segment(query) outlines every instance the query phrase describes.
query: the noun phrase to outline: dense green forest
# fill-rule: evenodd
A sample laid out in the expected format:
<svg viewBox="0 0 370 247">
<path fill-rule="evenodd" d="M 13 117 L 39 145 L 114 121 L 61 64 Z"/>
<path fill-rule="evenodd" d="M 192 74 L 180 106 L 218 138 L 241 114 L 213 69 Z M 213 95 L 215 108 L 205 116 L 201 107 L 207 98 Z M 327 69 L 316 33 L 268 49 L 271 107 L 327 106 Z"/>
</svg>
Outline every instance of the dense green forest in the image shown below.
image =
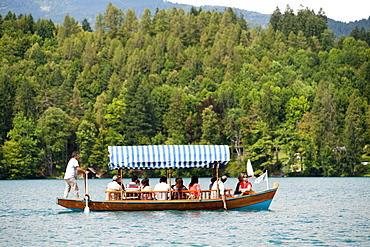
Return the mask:
<svg viewBox="0 0 370 247">
<path fill-rule="evenodd" d="M 361 164 L 370 154 L 370 51 L 368 42 L 352 37 L 335 39 L 335 34 L 328 28 L 325 14 L 302 8 L 296 13 L 288 7 L 283 14 L 278 9 L 272 14 L 268 28 L 250 27 L 243 17 L 230 8 L 223 12 L 192 8 L 188 13 L 180 8 L 158 9 L 154 14 L 147 8 L 139 19 L 133 10 L 123 11 L 111 3 L 97 17 L 93 28 L 86 18 L 81 25 L 68 13 L 60 26 L 49 20 L 34 20 L 32 15 L 17 15 L 10 13 L 0 19 L 0 129 L 1 137 L 0 179 L 37 178 L 61 176 L 72 151 L 81 151 L 80 163 L 83 168 L 92 167 L 102 175 L 107 174 L 107 145 L 187 144 L 228 144 L 233 152 L 232 160 L 223 172 L 232 176 L 245 169 L 246 160 L 250 159 L 257 173 L 268 169 L 270 174 L 293 174 L 305 176 L 361 176 L 369 173 L 368 166 Z M 195 172 L 203 176 L 209 173 L 200 169 L 195 171 L 176 170 L 174 175 L 187 176 Z M 147 176 L 158 176 L 160 171 L 145 171 Z"/>
</svg>

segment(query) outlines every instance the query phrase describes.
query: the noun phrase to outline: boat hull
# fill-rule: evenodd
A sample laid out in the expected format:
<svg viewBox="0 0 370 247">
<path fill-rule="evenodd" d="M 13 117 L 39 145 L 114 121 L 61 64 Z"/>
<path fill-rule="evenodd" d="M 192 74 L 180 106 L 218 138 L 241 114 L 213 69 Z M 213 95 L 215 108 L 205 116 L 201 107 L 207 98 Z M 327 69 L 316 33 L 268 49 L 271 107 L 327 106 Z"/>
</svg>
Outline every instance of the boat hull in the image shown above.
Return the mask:
<svg viewBox="0 0 370 247">
<path fill-rule="evenodd" d="M 118 200 L 114 201 L 110 200 L 88 200 L 88 206 L 90 211 L 153 211 L 176 210 L 182 211 L 189 210 L 223 210 L 223 203 L 221 199 L 206 199 L 201 201 L 199 200 Z M 233 198 L 233 197 L 226 198 L 226 202 L 228 210 L 266 210 L 268 209 L 278 188 L 256 193 L 251 195 L 242 196 Z M 57 204 L 63 207 L 73 210 L 83 211 L 86 206 L 86 201 L 82 199 L 74 199 L 57 197 Z"/>
</svg>

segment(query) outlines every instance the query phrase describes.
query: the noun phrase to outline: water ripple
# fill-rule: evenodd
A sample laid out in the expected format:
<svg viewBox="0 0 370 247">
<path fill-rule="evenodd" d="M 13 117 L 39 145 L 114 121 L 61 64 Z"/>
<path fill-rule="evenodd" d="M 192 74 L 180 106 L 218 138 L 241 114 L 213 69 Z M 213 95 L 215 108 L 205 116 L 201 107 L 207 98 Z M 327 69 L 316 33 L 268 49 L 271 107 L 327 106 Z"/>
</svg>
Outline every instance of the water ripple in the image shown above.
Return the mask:
<svg viewBox="0 0 370 247">
<path fill-rule="evenodd" d="M 92 212 L 88 214 L 67 210 L 55 204 L 55 197 L 63 194 L 64 180 L 40 180 L 0 181 L 0 199 L 0 246 L 106 246 L 113 245 L 136 246 L 238 246 L 246 245 L 253 246 L 369 246 L 370 238 L 370 215 L 368 210 L 370 203 L 370 178 L 270 178 L 270 183 L 279 182 L 280 188 L 269 210 L 265 211 L 193 211 L 129 212 Z M 104 187 L 109 180 L 99 179 L 90 181 L 90 193 L 94 199 L 104 199 Z M 226 187 L 234 188 L 237 179 L 232 178 L 227 181 Z M 347 184 L 351 184 L 353 193 L 336 193 L 340 191 L 347 191 Z M 254 185 L 255 190 L 264 189 L 265 183 Z M 202 179 L 201 186 L 207 187 L 209 179 Z M 17 192 L 27 187 L 27 196 Z"/>
</svg>

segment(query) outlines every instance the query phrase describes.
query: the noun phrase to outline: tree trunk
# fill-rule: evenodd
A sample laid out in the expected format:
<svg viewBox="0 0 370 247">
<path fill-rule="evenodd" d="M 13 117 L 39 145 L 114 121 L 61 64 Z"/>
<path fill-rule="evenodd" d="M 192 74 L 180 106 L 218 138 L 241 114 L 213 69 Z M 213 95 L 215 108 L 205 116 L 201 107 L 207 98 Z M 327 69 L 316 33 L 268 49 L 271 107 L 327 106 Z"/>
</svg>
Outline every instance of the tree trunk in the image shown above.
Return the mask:
<svg viewBox="0 0 370 247">
<path fill-rule="evenodd" d="M 53 166 L 52 154 L 49 148 L 47 151 L 46 157 L 47 161 L 48 171 L 49 176 L 52 176 Z"/>
</svg>

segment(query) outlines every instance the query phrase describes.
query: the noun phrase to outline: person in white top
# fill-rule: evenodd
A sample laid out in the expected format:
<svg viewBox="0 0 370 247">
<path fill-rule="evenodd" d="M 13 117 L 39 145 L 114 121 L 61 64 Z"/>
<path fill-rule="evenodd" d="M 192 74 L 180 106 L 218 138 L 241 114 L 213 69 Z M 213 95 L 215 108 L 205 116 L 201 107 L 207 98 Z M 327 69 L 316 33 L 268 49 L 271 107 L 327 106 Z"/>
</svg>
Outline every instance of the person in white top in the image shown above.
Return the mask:
<svg viewBox="0 0 370 247">
<path fill-rule="evenodd" d="M 122 189 L 121 184 L 120 186 L 121 181 L 121 177 L 117 175 L 114 175 L 112 179 L 112 182 L 109 182 L 106 187 L 106 191 L 121 191 Z M 106 195 L 106 199 L 109 200 L 118 200 L 120 198 L 120 194 L 116 193 L 107 193 Z"/>
<path fill-rule="evenodd" d="M 215 199 L 217 198 L 217 188 L 219 191 L 219 193 L 222 199 L 224 207 L 224 209 L 227 209 L 226 200 L 225 192 L 225 188 L 224 183 L 226 182 L 227 178 L 226 174 L 221 177 L 221 181 L 215 181 L 212 186 L 211 190 L 216 190 L 211 192 L 211 199 Z M 218 183 L 218 187 L 217 185 Z"/>
<path fill-rule="evenodd" d="M 156 184 L 154 188 L 154 191 L 169 191 L 169 185 L 167 183 L 167 178 L 163 176 L 159 179 L 160 183 Z M 168 193 L 166 192 L 156 192 L 155 195 L 157 200 L 167 200 L 168 198 Z"/>
<path fill-rule="evenodd" d="M 65 174 L 64 179 L 66 182 L 66 187 L 64 193 L 64 198 L 67 198 L 69 193 L 71 189 L 71 187 L 74 191 L 75 198 L 79 199 L 79 189 L 77 183 L 77 173 L 79 173 L 88 174 L 89 172 L 84 170 L 79 167 L 78 158 L 79 160 L 79 152 L 75 151 L 72 153 L 72 157 L 69 161 L 66 170 Z"/>
</svg>

